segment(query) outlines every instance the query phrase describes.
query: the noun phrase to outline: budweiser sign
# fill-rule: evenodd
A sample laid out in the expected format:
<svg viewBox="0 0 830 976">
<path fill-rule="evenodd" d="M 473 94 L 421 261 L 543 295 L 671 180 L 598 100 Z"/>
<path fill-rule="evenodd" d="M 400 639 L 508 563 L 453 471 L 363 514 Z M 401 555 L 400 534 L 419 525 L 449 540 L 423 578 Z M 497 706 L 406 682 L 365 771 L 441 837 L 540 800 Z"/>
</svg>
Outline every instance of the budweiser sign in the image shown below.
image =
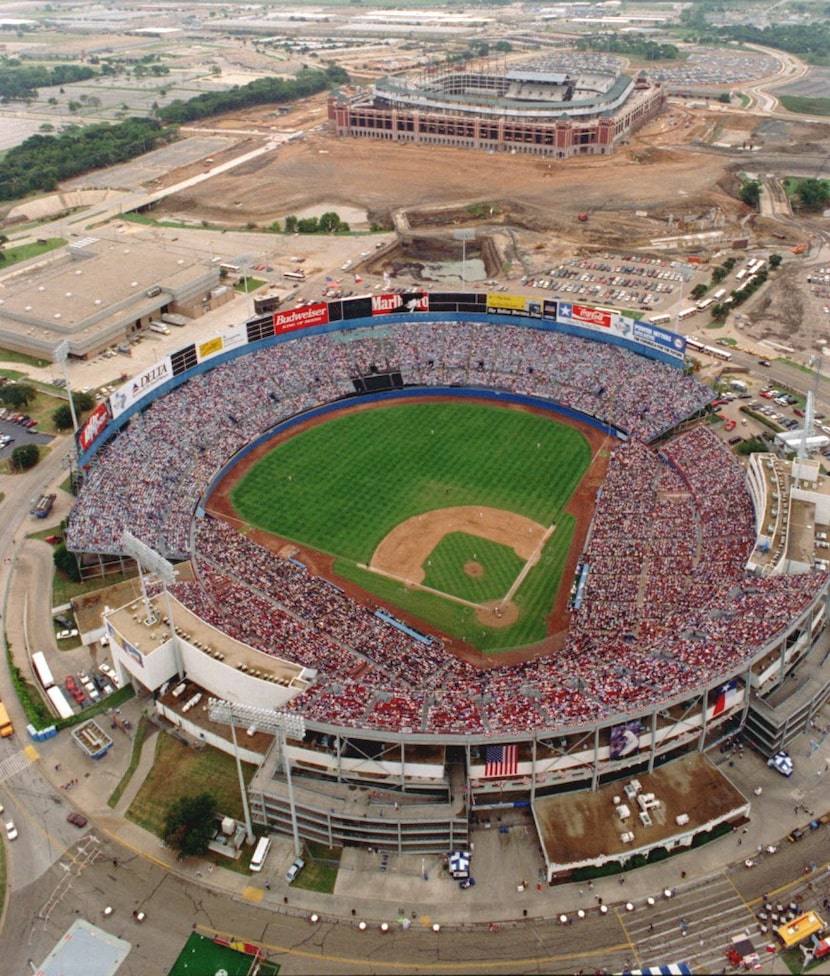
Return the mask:
<svg viewBox="0 0 830 976">
<path fill-rule="evenodd" d="M 326 303 L 316 303 L 287 311 L 275 312 L 273 316 L 274 333 L 278 334 L 328 323 L 328 307 Z"/>
<path fill-rule="evenodd" d="M 105 429 L 110 419 L 110 414 L 107 402 L 102 402 L 95 408 L 79 431 L 78 436 L 78 441 L 81 451 L 86 452 L 98 438 Z"/>
</svg>

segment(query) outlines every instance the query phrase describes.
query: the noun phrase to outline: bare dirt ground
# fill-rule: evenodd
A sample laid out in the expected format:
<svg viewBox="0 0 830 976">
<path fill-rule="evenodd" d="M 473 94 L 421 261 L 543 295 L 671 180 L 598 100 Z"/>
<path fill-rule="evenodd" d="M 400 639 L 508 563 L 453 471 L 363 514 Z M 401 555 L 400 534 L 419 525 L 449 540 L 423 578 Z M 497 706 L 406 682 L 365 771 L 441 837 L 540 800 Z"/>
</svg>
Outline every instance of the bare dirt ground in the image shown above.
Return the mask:
<svg viewBox="0 0 830 976">
<path fill-rule="evenodd" d="M 320 203 L 364 210 L 369 220 L 388 226 L 395 210 L 434 211 L 438 227 L 461 222 L 458 215 L 437 217 L 442 210 L 461 208 L 468 223 L 495 224 L 559 238 L 564 250 L 585 245 L 625 245 L 666 232 L 665 216 L 720 206 L 735 220 L 746 212 L 728 192 L 731 163 L 724 157 L 686 153 L 671 147 L 695 138 L 708 139 L 726 120 L 724 114 L 692 113 L 676 108 L 648 125 L 611 156 L 554 161 L 548 159 L 353 139 L 337 139 L 314 128 L 324 121 L 324 99 L 320 95 L 275 120 L 273 112 L 258 110 L 211 122 L 212 132 L 257 131 L 272 137 L 275 130 L 312 133 L 242 167 L 174 196 L 159 207 L 180 215 L 189 213 L 216 224 L 263 226 Z M 489 205 L 476 218 L 468 208 L 477 202 Z M 576 214 L 588 211 L 592 217 L 586 225 L 576 221 Z M 172 182 L 191 175 L 184 169 L 169 175 Z M 736 117 L 730 127 L 748 126 L 743 117 Z M 636 211 L 648 211 L 649 217 L 637 216 Z M 257 140 L 252 134 L 246 148 Z"/>
</svg>

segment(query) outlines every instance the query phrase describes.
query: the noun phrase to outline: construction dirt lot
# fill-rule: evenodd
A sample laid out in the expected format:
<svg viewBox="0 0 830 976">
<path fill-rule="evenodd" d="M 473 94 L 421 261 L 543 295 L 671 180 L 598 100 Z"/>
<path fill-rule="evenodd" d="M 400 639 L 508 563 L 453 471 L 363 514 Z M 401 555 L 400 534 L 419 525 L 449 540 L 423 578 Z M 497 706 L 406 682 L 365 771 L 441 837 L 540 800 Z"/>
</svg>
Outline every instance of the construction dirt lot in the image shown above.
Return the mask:
<svg viewBox="0 0 830 976">
<path fill-rule="evenodd" d="M 750 211 L 736 199 L 737 172 L 746 167 L 727 153 L 698 151 L 716 137 L 738 147 L 753 145 L 793 152 L 809 138 L 811 146 L 830 139 L 830 127 L 796 123 L 782 124 L 775 140 L 762 139 L 755 133 L 761 119 L 749 114 L 671 106 L 610 156 L 561 160 L 357 139 L 337 139 L 319 130 L 325 121 L 325 101 L 316 99 L 279 118 L 280 131 L 309 133 L 249 163 L 168 198 L 159 208 L 180 219 L 196 219 L 234 228 L 267 227 L 289 215 L 320 208 L 362 213 L 365 223 L 349 219 L 353 230 L 392 226 L 393 214 L 405 212 L 413 234 L 448 233 L 459 225 L 509 229 L 525 247 L 543 249 L 553 258 L 583 248 L 631 248 L 676 233 L 712 210 L 722 215 L 723 225 L 738 234 Z M 264 139 L 275 136 L 272 112 L 254 111 L 215 122 L 212 129 L 228 134 L 245 127 L 244 149 L 254 148 L 260 130 Z M 177 182 L 191 174 L 180 170 L 169 174 L 168 182 Z"/>
</svg>

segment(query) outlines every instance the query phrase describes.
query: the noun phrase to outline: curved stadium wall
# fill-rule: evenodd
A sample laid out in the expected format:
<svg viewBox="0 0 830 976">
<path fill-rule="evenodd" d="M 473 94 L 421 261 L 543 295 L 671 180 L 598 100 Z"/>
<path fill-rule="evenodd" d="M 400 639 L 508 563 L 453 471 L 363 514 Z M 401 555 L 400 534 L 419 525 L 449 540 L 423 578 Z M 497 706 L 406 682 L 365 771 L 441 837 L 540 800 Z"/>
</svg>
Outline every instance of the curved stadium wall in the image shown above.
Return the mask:
<svg viewBox="0 0 830 976">
<path fill-rule="evenodd" d="M 808 647 L 823 622 L 827 574 L 759 581 L 746 579 L 739 567 L 754 543 L 754 520 L 747 490 L 734 490 L 743 473 L 730 453 L 697 428 L 648 447 L 705 406 L 712 393 L 681 372 L 683 346 L 681 337 L 604 310 L 505 295 L 384 296 L 318 305 L 256 319 L 176 352 L 127 383 L 103 407 L 114 416 L 80 432 L 88 478 L 69 525 L 68 542 L 77 552 L 117 554 L 121 530 L 127 528 L 171 558 L 199 558 L 190 541 L 207 527 L 195 515 L 211 483 L 225 464 L 279 422 L 325 403 L 348 403 L 355 397 L 354 376 L 382 356 L 392 357 L 405 383 L 437 389 L 482 386 L 519 397 L 558 401 L 618 433 L 620 459 L 653 467 L 656 487 L 668 497 L 680 486 L 709 521 L 711 537 L 720 531 L 718 508 L 738 521 L 729 587 L 705 588 L 693 573 L 689 578 L 704 598 L 682 617 L 674 605 L 668 624 L 681 638 L 675 643 L 649 619 L 639 649 L 623 635 L 608 659 L 584 626 L 565 662 L 538 662 L 492 671 L 488 689 L 468 687 L 469 674 L 442 658 L 442 684 L 403 685 L 380 657 L 373 666 L 382 679 L 358 692 L 359 682 L 342 681 L 343 655 L 338 651 L 338 674 L 321 665 L 310 693 L 291 702 L 315 737 L 357 735 L 383 744 L 461 746 L 471 793 L 483 798 L 505 788 L 520 795 L 566 786 L 593 785 L 628 768 L 649 767 L 685 750 L 701 748 L 728 723 L 742 722 L 763 659 L 779 654 L 783 671 Z M 488 781 L 482 749 L 491 742 L 519 744 L 515 775 L 508 783 Z M 606 379 L 618 384 L 609 398 L 598 392 L 593 367 L 611 354 L 630 371 Z M 613 729 L 636 724 L 640 747 L 632 756 L 613 755 Z M 134 509 L 118 487 L 134 485 L 136 466 L 147 483 Z M 717 538 L 704 538 L 715 568 L 723 556 Z M 198 655 L 194 651 L 188 676 L 199 681 Z M 205 405 L 221 393 L 222 410 L 207 411 Z M 123 468 L 114 479 L 106 474 L 116 458 Z M 295 566 L 292 570 L 311 590 L 313 581 Z M 146 515 L 162 496 L 168 508 Z M 344 689 L 351 704 L 347 713 L 339 709 Z M 563 354 L 577 370 L 566 377 Z M 754 621 L 750 631 L 738 626 L 743 619 Z M 170 534 L 165 521 L 183 526 Z M 379 706 L 392 700 L 401 711 Z M 148 460 L 145 443 L 158 455 Z M 113 530 L 99 524 L 113 517 Z M 603 491 L 611 499 L 613 481 Z"/>
</svg>

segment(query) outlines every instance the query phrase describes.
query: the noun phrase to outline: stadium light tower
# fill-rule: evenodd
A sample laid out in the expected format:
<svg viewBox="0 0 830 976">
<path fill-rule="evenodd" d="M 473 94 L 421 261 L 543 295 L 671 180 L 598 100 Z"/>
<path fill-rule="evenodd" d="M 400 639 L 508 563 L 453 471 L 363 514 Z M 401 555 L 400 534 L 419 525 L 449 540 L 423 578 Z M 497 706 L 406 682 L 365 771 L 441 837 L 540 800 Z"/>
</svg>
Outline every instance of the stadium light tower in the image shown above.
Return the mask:
<svg viewBox="0 0 830 976">
<path fill-rule="evenodd" d="M 453 232 L 453 237 L 462 242 L 462 276 L 461 274 L 462 286 L 466 281 L 466 242 L 475 239 L 475 229 L 462 229 Z"/>
<path fill-rule="evenodd" d="M 124 530 L 121 541 L 124 552 L 135 560 L 138 567 L 141 589 L 147 615 L 145 621 L 146 626 L 150 626 L 156 622 L 157 616 L 148 596 L 142 569 L 155 575 L 161 583 L 165 599 L 175 662 L 179 680 L 183 680 L 184 672 L 179 641 L 175 628 L 170 597 L 167 586 L 175 581 L 175 571 L 173 565 L 127 530 Z"/>
<path fill-rule="evenodd" d="M 286 747 L 287 736 L 302 740 L 305 735 L 305 721 L 303 717 L 295 714 L 262 708 L 211 698 L 208 702 L 210 720 L 230 725 L 231 729 L 246 825 L 248 843 L 253 843 L 254 838 L 242 771 L 236 735 L 236 727 L 252 728 L 276 736 L 279 740 L 281 759 L 286 775 L 295 856 L 299 856 L 301 852 L 295 801 L 289 760 Z"/>
<path fill-rule="evenodd" d="M 71 388 L 68 375 L 67 364 L 69 353 L 69 344 L 68 340 L 62 340 L 55 348 L 53 353 L 55 362 L 61 365 L 65 386 L 69 399 L 69 403 L 73 427 L 73 433 L 77 435 L 79 427 Z"/>
</svg>

